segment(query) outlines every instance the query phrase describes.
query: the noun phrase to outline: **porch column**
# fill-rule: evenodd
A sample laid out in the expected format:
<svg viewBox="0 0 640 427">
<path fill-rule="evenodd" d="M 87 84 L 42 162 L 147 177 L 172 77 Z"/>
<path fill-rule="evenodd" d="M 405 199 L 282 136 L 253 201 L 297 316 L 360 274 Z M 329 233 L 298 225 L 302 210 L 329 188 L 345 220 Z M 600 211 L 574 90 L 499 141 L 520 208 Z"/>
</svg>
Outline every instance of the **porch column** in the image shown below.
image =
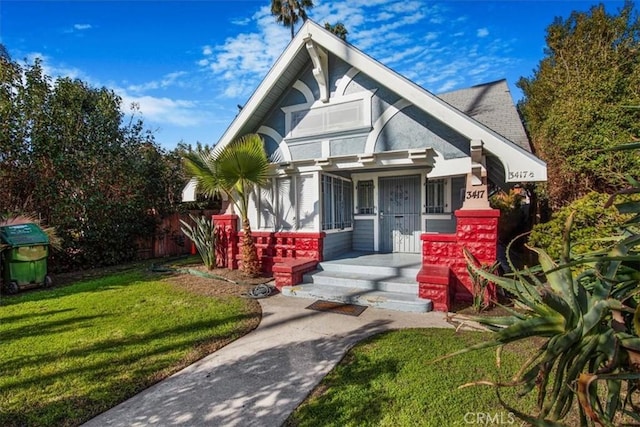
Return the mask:
<svg viewBox="0 0 640 427">
<path fill-rule="evenodd" d="M 217 242 L 216 249 L 216 259 L 218 267 L 225 267 L 229 269 L 238 269 L 238 262 L 237 258 L 238 252 L 238 216 L 233 214 L 212 215 Z"/>
<path fill-rule="evenodd" d="M 461 209 L 455 212 L 457 220 L 456 237 L 459 253 L 458 258 L 451 267 L 454 275 L 458 280 L 455 294 L 457 299 L 463 301 L 471 301 L 473 297 L 473 284 L 468 272 L 461 248 L 467 248 L 477 259 L 482 264 L 491 265 L 497 260 L 498 222 L 500 215 L 500 209 L 485 209 L 479 210 Z M 496 294 L 495 285 L 490 285 L 484 300 L 495 300 Z"/>
<path fill-rule="evenodd" d="M 489 203 L 488 196 L 487 179 L 486 162 L 483 150 L 483 144 L 481 140 L 470 140 L 471 152 L 471 171 L 467 173 L 465 193 L 462 209 L 471 209 L 478 210 L 491 209 Z"/>
</svg>

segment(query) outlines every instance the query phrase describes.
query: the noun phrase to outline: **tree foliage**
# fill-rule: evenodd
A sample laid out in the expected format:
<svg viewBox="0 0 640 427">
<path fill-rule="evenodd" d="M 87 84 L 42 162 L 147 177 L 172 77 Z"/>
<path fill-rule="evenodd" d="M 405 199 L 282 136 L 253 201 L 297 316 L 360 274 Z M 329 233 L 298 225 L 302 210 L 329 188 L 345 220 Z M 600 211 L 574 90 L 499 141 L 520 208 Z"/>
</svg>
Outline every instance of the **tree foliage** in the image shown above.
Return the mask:
<svg viewBox="0 0 640 427">
<path fill-rule="evenodd" d="M 519 79 L 518 86 L 523 90 L 524 99 L 518 104 L 537 155 L 547 162 L 549 173 L 547 192 L 551 207 L 555 209 L 592 191 L 611 193 L 624 185 L 623 172 L 640 169 L 640 156 L 602 150 L 634 140 L 640 136 L 640 111 L 629 109 L 624 106 L 640 105 L 640 21 L 632 3 L 627 3 L 615 14 L 608 14 L 603 5 L 594 6 L 587 12 L 573 12 L 568 19 L 557 18 L 547 29 L 545 57 L 540 62 L 532 77 Z"/>
<path fill-rule="evenodd" d="M 63 251 L 53 253 L 51 266 L 60 270 L 116 263 L 134 258 L 136 252 L 135 239 L 154 232 L 157 218 L 175 210 L 185 180 L 179 154 L 167 153 L 158 146 L 138 115 L 126 118 L 121 109 L 122 99 L 107 88 L 94 88 L 77 79 L 61 78 L 54 80 L 45 74 L 39 60 L 22 66 L 6 57 L 0 57 L 0 212 L 33 214 L 46 224 L 55 227 L 62 240 Z"/>
<path fill-rule="evenodd" d="M 343 40 L 346 41 L 348 32 L 346 28 L 342 22 L 339 22 L 333 25 L 332 26 L 329 22 L 325 22 L 324 26 L 326 30 L 327 30 L 334 34 Z"/>
<path fill-rule="evenodd" d="M 229 199 L 238 208 L 242 223 L 242 269 L 248 274 L 254 276 L 260 274 L 260 266 L 254 241 L 252 237 L 249 216 L 249 204 L 250 198 L 254 191 L 267 183 L 268 177 L 269 161 L 264 148 L 264 142 L 258 134 L 247 134 L 224 146 L 219 146 L 213 149 L 201 150 L 190 152 L 184 155 L 186 170 L 197 180 L 197 191 L 212 196 L 221 192 L 226 194 Z"/>
<path fill-rule="evenodd" d="M 299 22 L 300 18 L 304 22 L 308 18 L 306 10 L 313 7 L 314 5 L 312 0 L 271 0 L 271 14 L 275 16 L 276 22 L 281 23 L 286 27 L 290 27 L 292 40 L 294 37 L 294 25 Z"/>
</svg>

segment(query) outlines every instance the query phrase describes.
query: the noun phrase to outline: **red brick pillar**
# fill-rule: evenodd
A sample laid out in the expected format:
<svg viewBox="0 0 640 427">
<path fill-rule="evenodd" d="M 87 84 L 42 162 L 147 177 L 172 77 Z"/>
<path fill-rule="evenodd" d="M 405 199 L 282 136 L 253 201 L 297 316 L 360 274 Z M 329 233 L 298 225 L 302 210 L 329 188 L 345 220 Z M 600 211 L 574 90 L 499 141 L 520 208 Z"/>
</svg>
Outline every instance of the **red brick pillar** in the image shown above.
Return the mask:
<svg viewBox="0 0 640 427">
<path fill-rule="evenodd" d="M 238 216 L 234 214 L 212 215 L 214 223 L 217 241 L 217 267 L 225 267 L 229 269 L 238 269 L 238 265 L 237 256 L 239 252 L 238 241 Z"/>
<path fill-rule="evenodd" d="M 500 215 L 500 211 L 496 209 L 468 210 L 462 209 L 455 212 L 457 220 L 456 236 L 458 248 L 467 248 L 478 260 L 482 264 L 491 265 L 496 261 L 497 257 L 498 227 L 498 222 Z M 469 297 L 473 295 L 473 284 L 469 276 L 462 252 L 460 250 L 459 259 L 452 268 L 454 274 L 468 292 Z M 490 299 L 495 300 L 496 294 L 495 285 L 490 285 L 485 300 Z"/>
</svg>

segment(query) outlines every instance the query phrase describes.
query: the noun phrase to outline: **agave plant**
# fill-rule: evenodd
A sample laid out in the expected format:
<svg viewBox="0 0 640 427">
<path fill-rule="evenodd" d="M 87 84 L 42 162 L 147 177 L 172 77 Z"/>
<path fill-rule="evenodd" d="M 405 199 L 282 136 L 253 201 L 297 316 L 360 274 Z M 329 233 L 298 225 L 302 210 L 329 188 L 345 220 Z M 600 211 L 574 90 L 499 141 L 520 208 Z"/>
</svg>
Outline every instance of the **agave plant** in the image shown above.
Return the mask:
<svg viewBox="0 0 640 427">
<path fill-rule="evenodd" d="M 212 218 L 198 217 L 190 214 L 189 216 L 194 225 L 192 225 L 185 221 L 181 220 L 180 221 L 182 225 L 181 230 L 186 235 L 193 241 L 199 254 L 208 270 L 213 270 L 216 266 L 216 240 L 213 220 Z"/>
<path fill-rule="evenodd" d="M 559 261 L 553 260 L 543 249 L 531 248 L 539 256 L 539 266 L 515 272 L 512 277 L 500 277 L 482 269 L 469 251 L 464 251 L 469 268 L 477 275 L 491 281 L 513 295 L 515 304 L 514 308 L 504 307 L 510 315 L 502 317 L 470 317 L 494 332 L 493 339 L 445 357 L 476 349 L 502 345 L 536 336 L 546 338 L 535 354 L 526 361 L 508 384 L 492 384 L 496 386 L 523 386 L 523 395 L 536 390 L 538 394 L 538 413 L 526 414 L 509 407 L 519 417 L 534 425 L 555 425 L 567 415 L 576 401 L 581 425 L 613 425 L 620 416 L 640 422 L 640 234 L 637 227 L 640 223 L 640 201 L 631 200 L 615 206 L 622 212 L 634 215 L 625 223 L 619 236 L 612 236 L 613 243 L 609 249 L 582 255 L 572 255 L 570 235 L 572 216 L 567 220 L 563 255 Z M 630 178 L 632 187 L 624 193 L 640 193 L 640 183 Z M 489 384 L 487 380 L 473 384 Z"/>
</svg>

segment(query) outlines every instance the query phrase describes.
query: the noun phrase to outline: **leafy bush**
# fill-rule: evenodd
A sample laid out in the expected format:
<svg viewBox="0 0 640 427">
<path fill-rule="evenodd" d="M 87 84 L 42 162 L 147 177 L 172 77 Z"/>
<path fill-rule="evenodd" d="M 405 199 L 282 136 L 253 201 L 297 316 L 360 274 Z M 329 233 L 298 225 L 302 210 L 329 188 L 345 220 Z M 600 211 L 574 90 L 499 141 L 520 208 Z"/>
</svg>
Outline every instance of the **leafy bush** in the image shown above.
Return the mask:
<svg viewBox="0 0 640 427">
<path fill-rule="evenodd" d="M 552 218 L 549 222 L 535 225 L 529 237 L 529 245 L 543 249 L 548 255 L 554 259 L 560 258 L 564 243 L 563 234 L 567 220 L 573 212 L 572 242 L 575 242 L 571 249 L 574 254 L 581 254 L 609 247 L 611 241 L 602 240 L 618 233 L 622 224 L 628 219 L 629 215 L 621 213 L 614 209 L 603 209 L 610 195 L 592 192 L 554 213 Z"/>
</svg>

